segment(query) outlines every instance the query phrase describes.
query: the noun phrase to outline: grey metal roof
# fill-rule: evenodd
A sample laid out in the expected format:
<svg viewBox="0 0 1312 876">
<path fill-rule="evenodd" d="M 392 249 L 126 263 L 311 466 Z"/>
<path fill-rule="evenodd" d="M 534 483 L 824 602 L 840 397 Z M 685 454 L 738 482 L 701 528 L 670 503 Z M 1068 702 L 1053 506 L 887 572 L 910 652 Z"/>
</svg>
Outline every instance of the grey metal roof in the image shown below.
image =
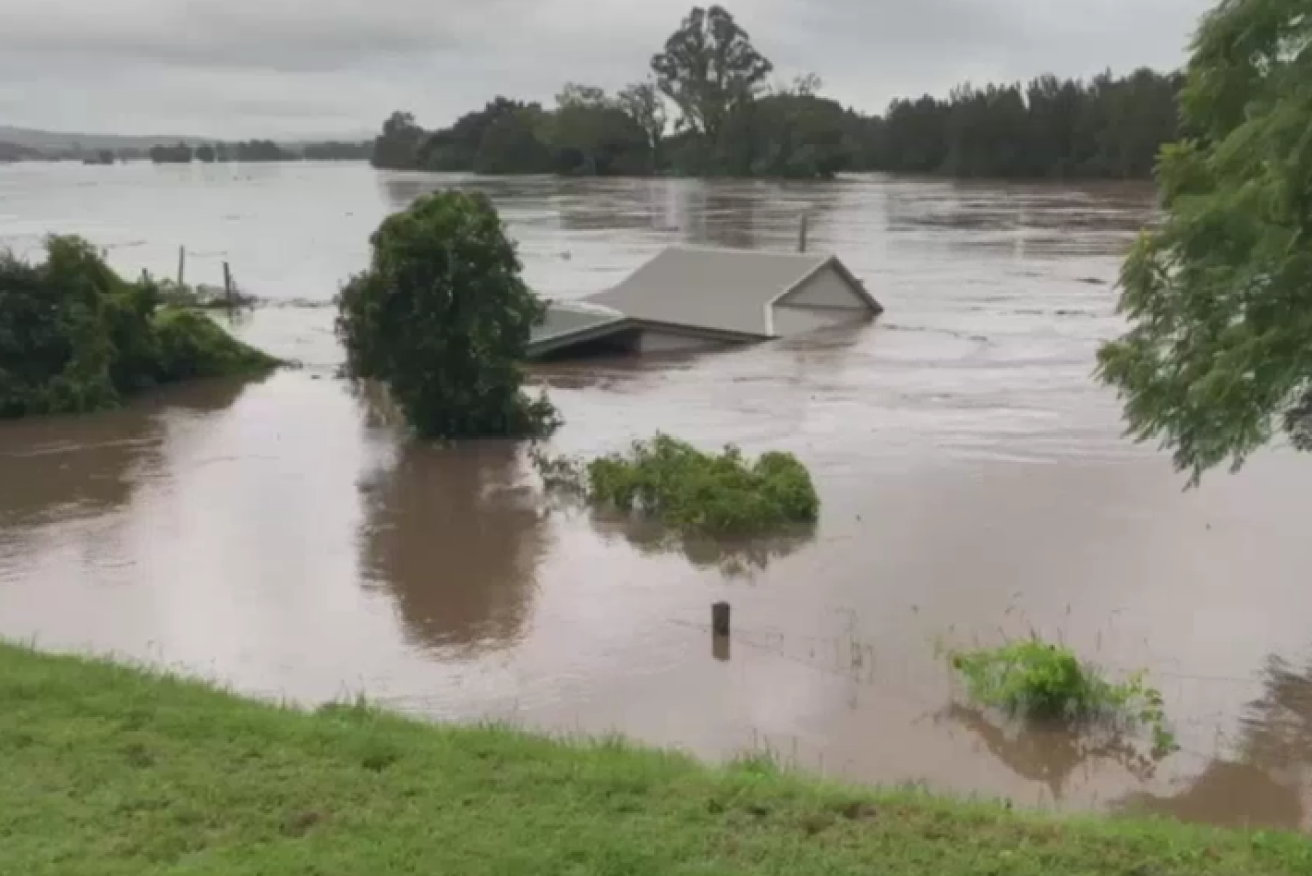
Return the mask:
<svg viewBox="0 0 1312 876">
<path fill-rule="evenodd" d="M 771 335 L 767 313 L 774 301 L 832 262 L 843 278 L 878 311 L 879 306 L 834 256 L 818 253 L 795 253 L 685 246 L 681 245 L 667 248 L 618 285 L 606 291 L 589 296 L 582 301 L 608 306 L 631 318 L 670 325 L 696 327 L 765 338 Z"/>
<path fill-rule="evenodd" d="M 624 320 L 624 314 L 612 308 L 580 301 L 549 301 L 544 321 L 532 329 L 532 343 L 543 342 L 562 335 L 570 335 L 586 330 L 597 328 L 603 325 Z"/>
</svg>

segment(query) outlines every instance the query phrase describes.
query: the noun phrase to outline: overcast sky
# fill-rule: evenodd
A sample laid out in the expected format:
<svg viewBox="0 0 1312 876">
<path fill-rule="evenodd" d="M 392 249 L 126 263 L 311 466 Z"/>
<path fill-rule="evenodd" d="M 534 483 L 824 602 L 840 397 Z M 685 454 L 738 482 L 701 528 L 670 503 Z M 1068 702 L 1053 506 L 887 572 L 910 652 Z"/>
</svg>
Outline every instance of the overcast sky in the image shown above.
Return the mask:
<svg viewBox="0 0 1312 876">
<path fill-rule="evenodd" d="M 97 133 L 160 133 L 231 137 L 320 135 L 374 130 L 392 109 L 409 109 L 427 126 L 442 124 L 497 94 L 548 101 L 566 79 L 614 88 L 645 75 L 650 58 L 692 5 L 689 0 L 0 0 L 0 124 Z M 893 96 L 944 93 L 958 82 L 1026 78 L 1045 71 L 1074 75 L 1144 66 L 1178 67 L 1198 16 L 1213 0 L 737 0 L 725 4 L 784 78 L 805 70 L 819 73 L 832 97 L 865 110 L 881 111 Z"/>
</svg>

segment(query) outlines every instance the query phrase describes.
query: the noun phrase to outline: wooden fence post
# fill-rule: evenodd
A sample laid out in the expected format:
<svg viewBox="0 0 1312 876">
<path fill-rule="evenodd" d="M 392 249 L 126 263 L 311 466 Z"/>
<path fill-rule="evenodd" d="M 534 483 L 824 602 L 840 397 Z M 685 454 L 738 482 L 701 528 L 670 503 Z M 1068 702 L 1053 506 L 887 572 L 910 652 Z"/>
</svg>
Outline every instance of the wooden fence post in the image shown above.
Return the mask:
<svg viewBox="0 0 1312 876">
<path fill-rule="evenodd" d="M 227 306 L 230 312 L 235 307 L 234 294 L 234 289 L 229 264 L 226 260 L 223 264 L 224 283 Z"/>
<path fill-rule="evenodd" d="M 717 602 L 712 605 L 712 630 L 715 635 L 728 636 L 730 633 L 730 606 L 728 602 Z"/>
</svg>

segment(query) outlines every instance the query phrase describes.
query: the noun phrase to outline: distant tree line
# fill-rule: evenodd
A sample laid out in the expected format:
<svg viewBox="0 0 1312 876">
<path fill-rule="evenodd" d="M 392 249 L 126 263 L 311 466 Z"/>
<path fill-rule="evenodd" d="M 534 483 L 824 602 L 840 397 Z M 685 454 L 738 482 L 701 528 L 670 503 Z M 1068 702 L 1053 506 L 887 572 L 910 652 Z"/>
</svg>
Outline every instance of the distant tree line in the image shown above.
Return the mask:
<svg viewBox="0 0 1312 876">
<path fill-rule="evenodd" d="M 839 172 L 876 171 L 986 177 L 1148 177 L 1159 146 L 1177 139 L 1179 75 L 1140 70 L 1122 78 L 1106 73 L 1088 81 L 1043 76 L 1025 85 L 961 86 L 946 97 L 894 101 L 884 115 L 865 115 L 822 95 L 822 80 L 811 73 L 784 85 L 771 79 L 774 67 L 726 9 L 694 7 L 650 62 L 650 75 L 614 94 L 585 84 L 567 83 L 551 108 L 500 96 L 441 130 L 424 130 L 410 112 L 393 112 L 372 145 L 372 162 L 376 167 L 493 174 L 672 175 L 827 178 Z"/>
<path fill-rule="evenodd" d="M 185 143 L 153 146 L 147 154 L 154 163 L 225 163 L 230 162 L 245 163 L 305 160 L 368 160 L 372 153 L 371 143 L 334 142 L 311 143 L 295 149 L 282 146 L 271 140 L 251 140 L 231 143 L 202 144 L 194 147 Z"/>
<path fill-rule="evenodd" d="M 1180 138 L 1178 95 L 1185 79 L 1181 73 L 1162 75 L 1143 68 L 1123 78 L 1104 73 L 1087 82 L 1044 75 L 1025 85 L 990 85 L 982 89 L 965 86 L 955 89 L 947 99 L 895 100 L 885 115 L 862 118 L 863 133 L 852 166 L 864 170 L 948 175 L 961 177 L 1064 178 L 1072 177 L 1149 178 L 1160 146 Z"/>
</svg>

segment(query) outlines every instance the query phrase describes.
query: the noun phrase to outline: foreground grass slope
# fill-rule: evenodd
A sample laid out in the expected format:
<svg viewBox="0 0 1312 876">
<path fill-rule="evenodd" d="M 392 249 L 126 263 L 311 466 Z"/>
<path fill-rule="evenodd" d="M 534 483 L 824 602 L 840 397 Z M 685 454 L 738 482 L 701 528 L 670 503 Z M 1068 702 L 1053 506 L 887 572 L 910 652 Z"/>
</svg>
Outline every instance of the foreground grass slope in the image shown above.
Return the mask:
<svg viewBox="0 0 1312 876">
<path fill-rule="evenodd" d="M 1157 876 L 1312 874 L 1312 846 L 1300 837 L 1210 831 L 1167 824 L 1102 820 L 1059 821 L 916 796 L 849 789 L 777 774 L 751 765 L 712 770 L 680 756 L 611 743 L 565 744 L 504 729 L 459 729 L 430 726 L 353 707 L 337 707 L 312 715 L 243 700 L 197 684 L 104 663 L 49 656 L 0 643 L 0 873 L 114 876 L 118 874 L 368 874 L 616 874 L 879 874 L 883 876 L 1150 874 Z"/>
</svg>

